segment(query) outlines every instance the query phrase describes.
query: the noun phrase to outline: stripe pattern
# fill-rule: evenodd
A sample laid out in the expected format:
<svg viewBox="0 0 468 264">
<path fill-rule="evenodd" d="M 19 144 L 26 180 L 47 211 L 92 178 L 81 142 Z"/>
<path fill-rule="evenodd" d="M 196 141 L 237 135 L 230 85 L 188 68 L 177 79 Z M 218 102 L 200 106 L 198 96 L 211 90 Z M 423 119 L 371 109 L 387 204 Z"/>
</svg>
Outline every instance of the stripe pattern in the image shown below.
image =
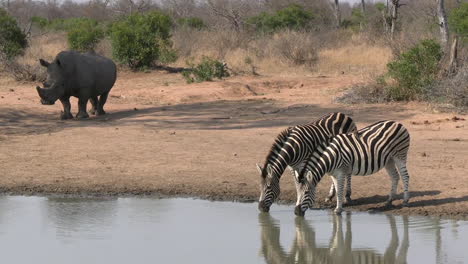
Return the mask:
<svg viewBox="0 0 468 264">
<path fill-rule="evenodd" d="M 265 165 L 263 168 L 257 165 L 261 175 L 261 192 L 259 202 L 259 209 L 262 211 L 268 211 L 272 203 L 276 200 L 280 193 L 280 189 L 279 180 L 288 165 L 293 172 L 301 170 L 307 157 L 321 144 L 329 141 L 334 135 L 356 131 L 356 125 L 350 117 L 342 113 L 337 112 L 326 115 L 312 123 L 290 127 L 281 132 L 275 140 L 266 158 Z M 350 200 L 351 190 L 349 180 L 347 196 Z M 331 188 L 334 196 L 335 188 Z M 296 181 L 296 189 L 299 185 Z"/>
<path fill-rule="evenodd" d="M 392 181 L 392 185 L 389 197 L 386 204 L 390 206 L 395 196 L 399 178 L 401 176 L 404 187 L 404 205 L 407 205 L 409 198 L 409 176 L 406 165 L 408 151 L 410 144 L 410 136 L 407 130 L 402 124 L 392 121 L 381 121 L 362 129 L 355 133 L 351 133 L 338 135 L 333 138 L 329 145 L 325 145 L 319 146 L 307 160 L 303 170 L 296 177 L 299 184 L 301 200 L 296 207 L 296 214 L 303 215 L 306 210 L 311 207 L 315 199 L 315 188 L 325 174 L 330 173 L 335 186 L 337 189 L 337 205 L 335 212 L 340 213 L 342 210 L 342 200 L 344 179 L 352 175 L 368 175 L 373 174 L 385 167 Z"/>
</svg>

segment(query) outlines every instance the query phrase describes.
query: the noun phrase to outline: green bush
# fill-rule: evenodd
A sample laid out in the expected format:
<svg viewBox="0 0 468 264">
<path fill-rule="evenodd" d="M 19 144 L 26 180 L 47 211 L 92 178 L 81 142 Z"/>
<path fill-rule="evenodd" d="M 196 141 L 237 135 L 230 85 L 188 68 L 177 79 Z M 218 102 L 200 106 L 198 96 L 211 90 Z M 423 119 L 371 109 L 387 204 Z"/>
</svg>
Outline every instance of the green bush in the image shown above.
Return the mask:
<svg viewBox="0 0 468 264">
<path fill-rule="evenodd" d="M 449 17 L 449 23 L 454 32 L 460 36 L 464 38 L 468 38 L 468 3 L 462 3 L 459 7 L 452 10 Z"/>
<path fill-rule="evenodd" d="M 0 8 L 0 53 L 4 54 L 8 60 L 16 56 L 21 54 L 27 46 L 27 41 L 26 36 L 19 27 L 15 19 L 7 13 L 4 9 Z"/>
<path fill-rule="evenodd" d="M 38 27 L 38 28 L 42 30 L 46 28 L 49 24 L 49 20 L 43 17 L 37 16 L 33 16 L 31 19 L 32 24 Z"/>
<path fill-rule="evenodd" d="M 167 51 L 171 49 L 170 35 L 170 31 L 172 24 L 170 17 L 158 11 L 145 14 L 133 14 L 114 23 L 110 27 L 110 36 L 112 44 L 112 50 L 114 58 L 120 62 L 127 65 L 133 69 L 139 69 L 151 66 L 153 63 L 161 58 L 161 51 Z"/>
<path fill-rule="evenodd" d="M 84 52 L 88 51 L 93 50 L 100 40 L 104 37 L 104 33 L 103 29 L 99 26 L 97 21 L 90 19 L 84 19 L 84 18 L 74 22 L 75 24 L 74 28 L 69 28 L 67 33 L 68 41 L 70 48 L 77 51 Z"/>
<path fill-rule="evenodd" d="M 247 23 L 253 25 L 257 30 L 262 32 L 269 33 L 277 31 L 282 29 L 286 29 L 299 30 L 307 28 L 310 23 L 314 17 L 312 13 L 306 10 L 301 5 L 293 4 L 272 14 L 266 13 L 268 12 L 263 12 L 257 16 L 252 17 L 247 19 Z"/>
<path fill-rule="evenodd" d="M 202 30 L 200 29 L 206 28 L 206 26 L 203 20 L 199 18 L 195 17 L 189 17 L 185 18 L 180 18 L 177 20 L 177 24 L 182 27 L 190 28 L 195 29 Z"/>
<path fill-rule="evenodd" d="M 349 19 L 344 19 L 342 22 L 342 27 L 347 28 L 349 28 L 354 31 L 359 31 L 361 28 L 361 26 L 367 23 L 366 18 L 361 9 L 359 8 L 353 8 Z"/>
<path fill-rule="evenodd" d="M 214 77 L 215 78 L 221 79 L 224 77 L 228 77 L 229 75 L 227 68 L 225 64 L 217 60 L 207 57 L 203 57 L 201 63 L 195 65 L 192 63 L 188 62 L 188 65 L 192 68 L 182 73 L 184 77 L 188 83 L 208 81 L 212 81 Z"/>
<path fill-rule="evenodd" d="M 396 81 L 395 85 L 389 87 L 387 92 L 390 99 L 397 100 L 409 100 L 414 99 L 423 92 L 423 88 L 431 84 L 435 80 L 439 67 L 439 62 L 442 57 L 442 53 L 441 46 L 433 40 L 424 40 L 417 45 L 406 52 L 401 54 L 398 59 L 387 64 L 388 70 L 388 75 Z"/>
</svg>

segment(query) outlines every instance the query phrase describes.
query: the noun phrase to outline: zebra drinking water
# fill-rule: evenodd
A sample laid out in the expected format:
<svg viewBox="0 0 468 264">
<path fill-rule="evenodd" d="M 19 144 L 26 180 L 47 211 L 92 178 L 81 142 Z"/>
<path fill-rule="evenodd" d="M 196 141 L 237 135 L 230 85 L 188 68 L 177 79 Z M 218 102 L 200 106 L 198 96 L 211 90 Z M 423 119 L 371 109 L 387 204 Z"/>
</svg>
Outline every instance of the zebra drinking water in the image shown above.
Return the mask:
<svg viewBox="0 0 468 264">
<path fill-rule="evenodd" d="M 338 215 L 342 210 L 342 200 L 344 179 L 353 175 L 368 175 L 373 174 L 385 167 L 392 181 L 391 191 L 388 199 L 386 205 L 390 206 L 395 196 L 399 178 L 401 176 L 404 187 L 404 200 L 403 205 L 406 206 L 409 200 L 409 175 L 406 167 L 407 155 L 410 143 L 410 136 L 407 130 L 402 124 L 392 121 L 381 121 L 353 133 L 343 134 L 335 136 L 328 145 L 319 146 L 315 152 L 310 155 L 300 173 L 295 172 L 299 190 L 298 195 L 298 199 L 295 210 L 295 214 L 303 216 L 306 210 L 312 207 L 315 197 L 316 187 L 326 172 L 331 174 L 337 194 L 337 204 L 335 211 Z"/>
<path fill-rule="evenodd" d="M 356 125 L 350 117 L 342 113 L 330 113 L 312 123 L 290 127 L 281 132 L 275 140 L 267 157 L 263 168 L 257 164 L 261 177 L 261 192 L 259 200 L 259 211 L 268 212 L 270 207 L 280 194 L 280 188 L 279 184 L 280 178 L 287 166 L 293 171 L 299 171 L 303 166 L 305 160 L 316 148 L 320 144 L 330 140 L 334 135 L 356 131 Z M 347 192 L 346 197 L 350 202 L 351 190 L 351 181 L 349 177 L 347 184 Z M 328 199 L 331 199 L 334 195 L 335 188 L 332 183 Z M 296 181 L 296 190 L 299 187 Z"/>
</svg>

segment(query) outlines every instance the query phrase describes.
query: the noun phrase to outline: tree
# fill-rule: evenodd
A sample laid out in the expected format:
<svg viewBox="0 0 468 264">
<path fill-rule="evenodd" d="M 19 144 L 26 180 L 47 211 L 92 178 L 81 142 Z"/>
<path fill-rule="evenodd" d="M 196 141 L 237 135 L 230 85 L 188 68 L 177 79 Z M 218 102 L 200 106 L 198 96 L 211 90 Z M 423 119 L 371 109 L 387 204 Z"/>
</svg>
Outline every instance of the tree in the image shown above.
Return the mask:
<svg viewBox="0 0 468 264">
<path fill-rule="evenodd" d="M 16 56 L 21 54 L 26 47 L 28 43 L 27 44 L 26 36 L 23 32 L 19 27 L 15 19 L 7 13 L 4 9 L 0 8 L 0 56 L 10 59 Z"/>
<path fill-rule="evenodd" d="M 440 39 L 443 47 L 445 50 L 447 47 L 449 36 L 449 30 L 447 21 L 447 17 L 445 9 L 445 5 L 444 0 L 436 0 L 437 2 L 437 14 L 439 22 L 440 35 Z"/>
<path fill-rule="evenodd" d="M 207 0 L 208 6 L 213 14 L 226 20 L 236 32 L 240 32 L 242 28 L 244 23 L 243 18 L 244 20 L 243 14 L 249 9 L 249 5 L 248 1 L 242 0 L 237 1 L 225 0 Z"/>
<path fill-rule="evenodd" d="M 400 4 L 400 0 L 391 0 L 392 5 L 391 14 L 391 20 L 390 37 L 392 41 L 394 38 L 395 31 L 398 17 L 398 9 L 405 4 Z"/>
<path fill-rule="evenodd" d="M 468 3 L 463 3 L 457 8 L 453 9 L 450 15 L 449 20 L 452 29 L 455 34 L 450 51 L 450 56 L 447 70 L 449 74 L 456 73 L 457 64 L 457 54 L 458 38 L 467 39 L 468 37 Z"/>
<path fill-rule="evenodd" d="M 339 0 L 333 0 L 333 10 L 336 22 L 336 27 L 339 28 L 341 27 L 341 13 L 339 4 Z"/>
</svg>

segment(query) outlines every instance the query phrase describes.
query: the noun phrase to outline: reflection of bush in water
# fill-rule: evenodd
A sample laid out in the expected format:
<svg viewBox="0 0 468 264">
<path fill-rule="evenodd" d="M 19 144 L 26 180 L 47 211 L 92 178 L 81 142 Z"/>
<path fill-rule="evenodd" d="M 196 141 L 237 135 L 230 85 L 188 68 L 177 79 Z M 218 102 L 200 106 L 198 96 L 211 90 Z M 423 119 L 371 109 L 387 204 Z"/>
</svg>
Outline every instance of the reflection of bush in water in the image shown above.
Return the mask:
<svg viewBox="0 0 468 264">
<path fill-rule="evenodd" d="M 316 235 L 313 226 L 303 218 L 299 217 L 295 218 L 295 228 L 296 234 L 290 251 L 286 252 L 283 248 L 280 242 L 280 230 L 279 221 L 272 218 L 270 214 L 259 214 L 259 223 L 261 227 L 261 254 L 264 256 L 266 263 L 348 263 L 361 263 L 364 261 L 366 263 L 406 263 L 407 254 L 409 246 L 408 227 L 408 217 L 404 216 L 403 219 L 404 229 L 402 242 L 400 246 L 395 217 L 391 215 L 387 215 L 391 232 L 391 238 L 389 243 L 383 256 L 375 250 L 363 249 L 352 249 L 352 239 L 351 216 L 349 213 L 346 217 L 346 231 L 344 236 L 343 234 L 342 221 L 343 217 L 332 214 L 333 218 L 333 230 L 330 241 L 329 246 L 321 246 L 316 243 Z"/>
</svg>

